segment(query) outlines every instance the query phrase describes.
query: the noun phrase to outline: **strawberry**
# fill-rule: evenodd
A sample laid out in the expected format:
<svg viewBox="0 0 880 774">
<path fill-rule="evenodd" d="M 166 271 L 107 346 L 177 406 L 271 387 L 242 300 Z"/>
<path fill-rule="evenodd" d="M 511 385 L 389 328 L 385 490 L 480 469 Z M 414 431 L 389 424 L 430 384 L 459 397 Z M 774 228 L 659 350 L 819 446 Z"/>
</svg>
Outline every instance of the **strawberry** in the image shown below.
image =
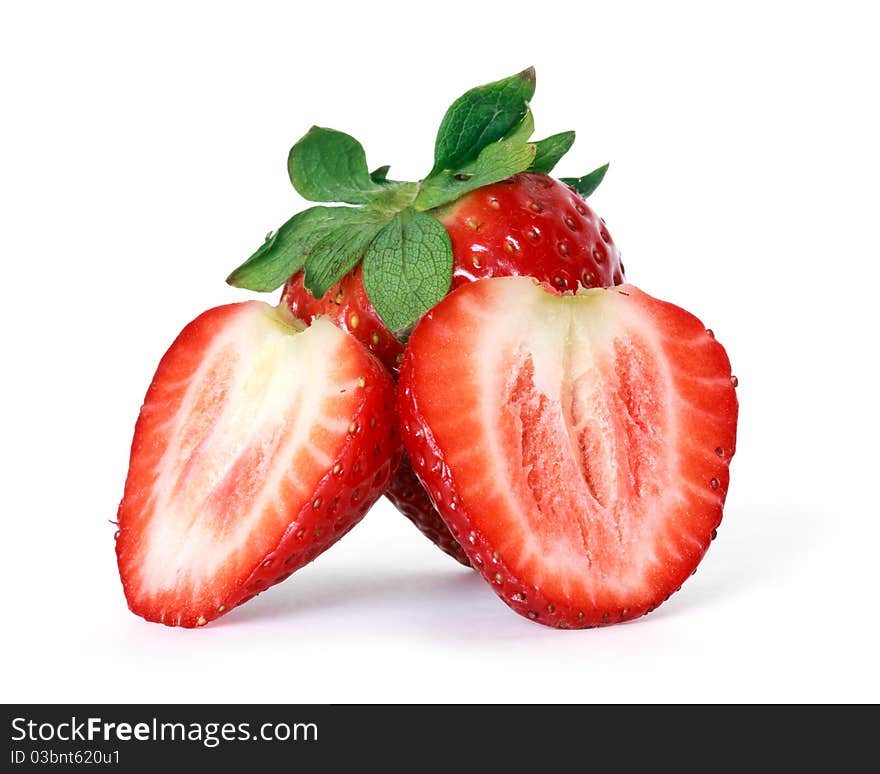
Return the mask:
<svg viewBox="0 0 880 774">
<path fill-rule="evenodd" d="M 559 295 L 525 278 L 508 277 L 467 284 L 444 299 L 417 324 L 406 348 L 398 385 L 398 409 L 404 444 L 415 470 L 473 564 L 510 608 L 539 623 L 561 628 L 598 626 L 631 619 L 657 608 L 694 572 L 719 527 L 729 480 L 728 467 L 734 452 L 738 406 L 727 354 L 708 329 L 688 311 L 650 297 L 631 285 Z"/>
<path fill-rule="evenodd" d="M 385 494 L 400 512 L 404 515 L 429 539 L 439 548 L 465 566 L 470 567 L 470 560 L 458 541 L 453 535 L 434 506 L 413 469 L 409 458 L 404 454 L 396 473 L 392 476 Z"/>
<path fill-rule="evenodd" d="M 437 214 L 450 237 L 454 263 L 451 290 L 473 280 L 494 276 L 531 275 L 561 290 L 615 285 L 623 282 L 623 268 L 618 251 L 605 226 L 575 190 L 544 174 L 521 173 L 503 181 L 472 191 Z M 318 300 L 305 288 L 303 270 L 286 282 L 282 302 L 300 319 L 307 320 L 325 314 L 362 341 L 395 373 L 402 358 L 403 345 L 384 325 L 365 292 L 359 266 L 334 285 Z M 440 548 L 464 564 L 469 562 L 413 475 L 408 460 L 404 459 L 385 493 L 391 502 Z"/>
<path fill-rule="evenodd" d="M 304 198 L 316 201 L 344 201 L 357 207 L 314 207 L 293 217 L 227 280 L 232 284 L 265 291 L 284 285 L 282 302 L 303 321 L 324 314 L 356 337 L 395 372 L 399 366 L 407 333 L 420 316 L 452 289 L 470 281 L 487 277 L 528 274 L 561 290 L 614 285 L 624 281 L 620 255 L 605 226 L 584 201 L 603 179 L 607 165 L 581 178 L 552 179 L 548 174 L 574 142 L 574 132 L 563 132 L 536 143 L 529 140 L 534 127 L 529 101 L 534 93 L 535 75 L 532 68 L 512 77 L 468 91 L 449 108 L 438 131 L 433 169 L 418 183 L 387 180 L 388 166 L 369 174 L 363 149 L 354 137 L 314 126 L 292 149 L 287 163 L 292 184 Z M 385 494 L 428 537 L 461 562 L 468 563 L 404 461 Z"/>
<path fill-rule="evenodd" d="M 602 220 L 596 216 L 579 194 L 568 186 L 544 174 L 521 173 L 467 194 L 436 214 L 451 239 L 453 263 L 450 291 L 469 281 L 495 276 L 528 275 L 561 289 L 574 291 L 581 287 L 608 287 L 625 281 L 619 252 Z M 319 315 L 326 315 L 357 338 L 381 359 L 388 369 L 396 373 L 402 360 L 403 344 L 384 324 L 365 291 L 359 264 L 317 299 L 305 286 L 305 271 L 299 271 L 284 286 L 283 301 L 298 319 L 310 320 Z"/>
<path fill-rule="evenodd" d="M 130 609 L 147 620 L 187 627 L 203 625 L 282 580 L 326 550 L 359 521 L 383 491 L 401 453 L 393 421 L 394 383 L 386 371 L 360 344 L 324 319 L 307 328 L 287 313 L 258 301 L 211 308 L 186 326 L 160 362 L 136 424 L 124 496 L 119 507 L 116 549 L 120 574 Z"/>
</svg>

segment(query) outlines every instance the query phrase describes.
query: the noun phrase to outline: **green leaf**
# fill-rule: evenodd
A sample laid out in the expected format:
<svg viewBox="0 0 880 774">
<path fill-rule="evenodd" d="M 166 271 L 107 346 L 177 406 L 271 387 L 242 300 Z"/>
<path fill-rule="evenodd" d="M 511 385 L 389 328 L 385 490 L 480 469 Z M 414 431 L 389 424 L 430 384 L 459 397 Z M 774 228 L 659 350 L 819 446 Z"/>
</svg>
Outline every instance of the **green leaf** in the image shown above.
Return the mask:
<svg viewBox="0 0 880 774">
<path fill-rule="evenodd" d="M 528 102 L 535 93 L 535 68 L 529 68 L 516 75 L 472 89 L 457 99 L 447 111 L 442 121 L 436 138 L 434 171 L 458 167 L 475 159 L 486 146 L 501 139 L 522 121 L 528 109 Z"/>
<path fill-rule="evenodd" d="M 528 109 L 522 121 L 503 138 L 506 141 L 523 143 L 528 142 L 534 132 L 534 118 L 531 110 Z"/>
<path fill-rule="evenodd" d="M 330 207 L 316 206 L 295 215 L 275 232 L 269 234 L 265 242 L 240 266 L 231 273 L 226 281 L 231 285 L 261 292 L 269 292 L 279 287 L 291 276 L 301 269 L 311 246 L 320 239 L 334 226 L 348 221 L 357 210 L 345 207 Z"/>
<path fill-rule="evenodd" d="M 560 181 L 572 187 L 585 199 L 591 195 L 598 187 L 602 181 L 610 165 L 606 164 L 579 178 L 560 178 Z"/>
<path fill-rule="evenodd" d="M 383 165 L 370 173 L 370 178 L 374 183 L 381 184 L 386 183 L 388 173 L 390 170 L 390 165 Z"/>
<path fill-rule="evenodd" d="M 504 179 L 529 168 L 533 161 L 536 150 L 534 144 L 503 140 L 492 144 L 483 149 L 476 161 L 462 167 L 456 172 L 446 170 L 433 174 L 423 181 L 413 206 L 420 211 L 429 210 L 455 200 L 473 190 Z"/>
<path fill-rule="evenodd" d="M 387 180 L 383 185 L 383 191 L 373 199 L 368 208 L 374 211 L 383 212 L 387 215 L 386 220 L 391 218 L 398 212 L 410 206 L 419 192 L 419 184 L 407 182 Z"/>
<path fill-rule="evenodd" d="M 342 208 L 351 213 L 348 217 L 329 225 L 317 240 L 309 245 L 305 262 L 304 286 L 317 298 L 322 297 L 333 284 L 339 280 L 360 261 L 370 243 L 389 220 L 390 215 L 365 209 Z"/>
<path fill-rule="evenodd" d="M 309 201 L 330 202 L 345 202 L 355 204 L 367 203 L 382 187 L 371 179 L 368 171 L 364 149 L 356 139 L 342 132 L 319 127 L 312 127 L 307 134 L 292 147 L 288 159 L 288 170 L 291 182 L 299 194 Z"/>
<path fill-rule="evenodd" d="M 446 295 L 452 282 L 453 260 L 450 238 L 443 225 L 432 216 L 406 209 L 385 226 L 369 246 L 363 261 L 363 280 L 366 292 L 375 309 L 391 331 L 399 332 L 413 324 L 428 310 Z"/>
<path fill-rule="evenodd" d="M 558 162 L 570 149 L 575 139 L 575 131 L 567 131 L 546 138 L 537 142 L 535 158 L 529 171 L 547 174 L 551 172 Z"/>
</svg>

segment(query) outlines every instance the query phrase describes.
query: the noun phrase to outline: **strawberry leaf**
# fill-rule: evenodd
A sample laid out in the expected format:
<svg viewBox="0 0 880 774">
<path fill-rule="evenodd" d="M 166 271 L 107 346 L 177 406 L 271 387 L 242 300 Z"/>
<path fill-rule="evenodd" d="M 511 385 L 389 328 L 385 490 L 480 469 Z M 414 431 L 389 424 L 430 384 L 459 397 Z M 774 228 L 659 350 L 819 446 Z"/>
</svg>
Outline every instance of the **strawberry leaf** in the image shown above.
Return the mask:
<svg viewBox="0 0 880 774">
<path fill-rule="evenodd" d="M 381 185 L 371 179 L 366 162 L 364 149 L 358 141 L 349 135 L 335 130 L 318 127 L 313 128 L 291 148 L 288 159 L 288 170 L 290 179 L 297 192 L 307 200 L 322 202 L 345 202 L 353 204 L 367 204 L 376 193 L 382 190 Z"/>
<path fill-rule="evenodd" d="M 330 224 L 308 247 L 305 263 L 304 286 L 317 298 L 321 298 L 333 284 L 354 268 L 363 256 L 368 246 L 388 221 L 388 216 L 366 209 L 342 208 L 350 214 Z"/>
<path fill-rule="evenodd" d="M 388 173 L 390 170 L 390 165 L 383 165 L 370 173 L 370 178 L 374 183 L 381 184 L 386 183 Z"/>
<path fill-rule="evenodd" d="M 380 213 L 384 213 L 386 221 L 404 209 L 409 207 L 419 192 L 420 184 L 400 181 L 384 180 L 382 192 L 375 196 L 367 209 Z"/>
<path fill-rule="evenodd" d="M 350 208 L 339 207 L 335 208 L 316 206 L 296 214 L 275 232 L 270 233 L 263 244 L 240 266 L 231 273 L 226 281 L 234 286 L 262 292 L 269 292 L 279 287 L 303 266 L 309 247 L 324 235 L 334 222 L 343 221 L 349 217 Z"/>
<path fill-rule="evenodd" d="M 363 264 L 363 283 L 369 299 L 387 327 L 398 333 L 413 324 L 427 311 L 447 294 L 452 280 L 453 260 L 450 238 L 444 227 L 433 217 L 411 210 L 404 210 L 383 228 L 367 249 Z"/>
<path fill-rule="evenodd" d="M 534 122 L 534 117 L 531 110 L 527 110 L 525 115 L 520 123 L 509 132 L 503 139 L 508 141 L 524 143 L 528 142 L 534 132 L 535 127 Z"/>
<path fill-rule="evenodd" d="M 440 125 L 435 144 L 435 159 L 433 172 L 458 167 L 475 159 L 485 147 L 503 138 L 522 121 L 528 111 L 528 103 L 535 91 L 535 68 L 529 68 L 516 75 L 472 89 L 457 99 L 447 111 Z"/>
<path fill-rule="evenodd" d="M 473 190 L 504 179 L 529 168 L 535 156 L 535 145 L 511 140 L 503 140 L 485 147 L 475 161 L 454 171 L 444 170 L 433 174 L 423 181 L 418 195 L 412 205 L 419 211 L 429 210 L 455 200 Z"/>
<path fill-rule="evenodd" d="M 256 252 L 225 279 L 232 286 L 267 293 L 280 287 L 306 264 L 306 286 L 315 294 L 325 283 L 324 275 L 331 276 L 337 272 L 336 264 L 349 265 L 348 249 L 355 253 L 353 263 L 326 284 L 328 288 L 357 262 L 366 246 L 360 243 L 371 233 L 373 237 L 390 217 L 377 212 L 350 207 L 312 207 L 295 215 L 276 232 L 270 234 Z"/>
<path fill-rule="evenodd" d="M 575 131 L 566 131 L 536 142 L 536 155 L 529 171 L 538 173 L 549 174 L 560 160 L 570 149 L 575 139 Z"/>
<path fill-rule="evenodd" d="M 579 178 L 560 178 L 560 181 L 570 186 L 585 199 L 589 197 L 598 187 L 601 183 L 610 165 L 606 164 Z"/>
</svg>

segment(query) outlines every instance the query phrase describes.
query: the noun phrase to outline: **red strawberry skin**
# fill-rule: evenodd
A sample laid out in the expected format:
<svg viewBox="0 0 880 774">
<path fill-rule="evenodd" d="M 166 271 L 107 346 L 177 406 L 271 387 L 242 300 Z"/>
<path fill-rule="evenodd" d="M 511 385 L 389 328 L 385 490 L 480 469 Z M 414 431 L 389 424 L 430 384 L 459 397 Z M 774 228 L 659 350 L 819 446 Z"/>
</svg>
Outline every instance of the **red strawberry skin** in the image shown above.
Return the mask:
<svg viewBox="0 0 880 774">
<path fill-rule="evenodd" d="M 478 189 L 435 213 L 449 232 L 454 258 L 452 289 L 475 280 L 491 277 L 529 275 L 561 291 L 575 291 L 580 287 L 607 287 L 624 282 L 624 271 L 618 250 L 603 222 L 573 189 L 544 174 L 521 173 L 501 182 Z M 309 321 L 316 315 L 326 315 L 355 336 L 393 372 L 398 371 L 404 348 L 380 320 L 364 291 L 359 265 L 318 300 L 303 286 L 303 271 L 293 276 L 285 286 L 282 300 L 299 319 Z M 390 501 L 439 547 L 466 565 L 466 561 L 424 492 L 414 486 L 405 460 L 385 492 Z"/>
<path fill-rule="evenodd" d="M 453 290 L 470 281 L 492 277 L 525 275 L 535 277 L 561 291 L 575 291 L 580 287 L 604 287 L 620 284 L 624 276 L 619 252 L 603 222 L 577 193 L 563 183 L 543 174 L 521 173 L 498 183 L 477 190 L 454 203 L 440 217 L 451 238 L 454 258 Z"/>
<path fill-rule="evenodd" d="M 518 279 L 497 279 L 465 286 L 446 298 L 419 321 L 408 343 L 398 383 L 398 410 L 405 448 L 421 481 L 470 560 L 507 605 L 532 621 L 559 628 L 584 628 L 630 620 L 657 608 L 694 572 L 720 525 L 735 442 L 738 406 L 727 354 L 699 320 L 680 308 L 652 298 L 630 285 L 560 298 Z M 564 356 L 542 355 L 542 347 L 552 353 L 571 336 L 579 343 Z M 565 318 L 570 305 L 593 306 Z"/>
<path fill-rule="evenodd" d="M 394 423 L 394 383 L 384 368 L 355 341 L 327 322 L 306 330 L 270 306 L 254 301 L 212 308 L 186 326 L 159 363 L 136 424 L 124 494 L 118 510 L 117 557 L 122 583 L 130 610 L 150 621 L 187 628 L 205 624 L 287 577 L 327 549 L 359 521 L 384 489 L 402 454 Z"/>
<path fill-rule="evenodd" d="M 402 513 L 427 537 L 440 549 L 466 567 L 470 567 L 470 561 L 465 551 L 450 531 L 430 500 L 414 470 L 408 457 L 405 454 L 385 493 L 398 510 Z"/>
<path fill-rule="evenodd" d="M 545 174 L 521 173 L 503 181 L 476 190 L 434 213 L 446 228 L 451 240 L 454 264 L 451 291 L 470 281 L 499 276 L 532 276 L 562 291 L 575 291 L 580 287 L 606 287 L 622 283 L 625 277 L 619 252 L 603 222 L 573 189 Z M 370 303 L 363 286 L 360 264 L 318 300 L 304 286 L 304 272 L 296 273 L 285 285 L 282 301 L 299 320 L 310 321 L 315 315 L 325 315 L 357 338 L 394 373 L 399 369 L 404 347 L 384 325 Z"/>
<path fill-rule="evenodd" d="M 295 318 L 308 322 L 318 315 L 326 316 L 343 329 L 355 337 L 393 373 L 398 371 L 403 354 L 403 346 L 384 324 L 367 297 L 362 278 L 360 263 L 329 290 L 323 297 L 316 299 L 303 285 L 304 273 L 300 271 L 291 278 L 285 286 L 281 303 L 288 307 Z"/>
</svg>

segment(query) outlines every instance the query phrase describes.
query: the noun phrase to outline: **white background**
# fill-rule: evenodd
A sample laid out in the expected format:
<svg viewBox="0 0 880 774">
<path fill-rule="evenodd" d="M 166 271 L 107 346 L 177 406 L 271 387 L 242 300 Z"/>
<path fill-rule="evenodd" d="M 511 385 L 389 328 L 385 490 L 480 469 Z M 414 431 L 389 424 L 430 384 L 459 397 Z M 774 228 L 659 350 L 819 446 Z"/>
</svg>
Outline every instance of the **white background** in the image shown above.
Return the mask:
<svg viewBox="0 0 880 774">
<path fill-rule="evenodd" d="M 868 3 L 669 4 L 560 3 L 534 3 L 293 4 L 33 2 L 4 5 L 0 21 L 0 205 L 2 276 L 2 618 L 0 698 L 6 701 L 233 701 L 294 702 L 391 701 L 878 701 L 878 688 L 878 342 L 878 190 L 877 41 Z M 579 139 L 557 174 L 581 174 L 611 159 L 610 173 L 592 201 L 621 247 L 631 282 L 697 313 L 727 347 L 740 381 L 740 439 L 724 523 L 699 572 L 660 610 L 632 624 L 581 632 L 548 630 L 510 613 L 478 578 L 439 553 L 384 501 L 342 542 L 290 580 L 206 629 L 184 632 L 146 623 L 127 611 L 116 572 L 111 523 L 123 485 L 133 422 L 157 361 L 180 328 L 204 308 L 253 295 L 225 286 L 225 275 L 302 204 L 291 190 L 284 167 L 289 146 L 314 123 L 346 130 L 363 141 L 372 167 L 391 162 L 393 177 L 416 179 L 430 167 L 434 131 L 446 106 L 468 87 L 516 72 L 536 64 L 538 137 L 576 127 Z"/>
</svg>

